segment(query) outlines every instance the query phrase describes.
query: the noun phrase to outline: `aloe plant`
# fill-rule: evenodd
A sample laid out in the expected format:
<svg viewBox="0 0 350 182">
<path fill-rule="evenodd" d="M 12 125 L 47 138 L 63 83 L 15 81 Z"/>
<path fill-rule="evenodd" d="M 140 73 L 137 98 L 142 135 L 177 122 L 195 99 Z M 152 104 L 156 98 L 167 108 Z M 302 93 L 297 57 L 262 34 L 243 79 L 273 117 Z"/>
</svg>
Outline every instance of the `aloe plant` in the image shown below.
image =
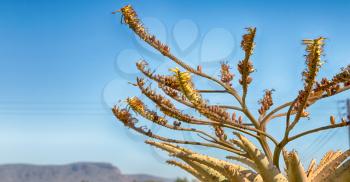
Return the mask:
<svg viewBox="0 0 350 182">
<path fill-rule="evenodd" d="M 130 97 L 126 99 L 126 106 L 120 105 L 115 106 L 112 110 L 117 119 L 127 127 L 152 139 L 145 142 L 150 145 L 163 150 L 176 159 L 167 161 L 166 163 L 179 167 L 193 175 L 198 180 L 207 182 L 226 181 L 256 181 L 277 182 L 288 181 L 292 182 L 317 181 L 350 181 L 350 160 L 348 160 L 350 149 L 344 152 L 338 151 L 329 151 L 317 165 L 315 160 L 311 161 L 307 169 L 303 167 L 296 151 L 287 151 L 285 146 L 289 143 L 304 136 L 325 130 L 348 126 L 350 122 L 346 119 L 336 122 L 334 116 L 330 116 L 330 124 L 325 126 L 305 131 L 292 135 L 290 133 L 302 118 L 308 117 L 308 107 L 325 98 L 330 97 L 350 89 L 350 66 L 342 68 L 340 72 L 330 79 L 324 78 L 318 81 L 316 77 L 322 64 L 322 58 L 324 42 L 324 37 L 303 40 L 306 50 L 306 69 L 302 72 L 304 84 L 304 88 L 300 90 L 295 99 L 273 108 L 272 90 L 266 90 L 264 96 L 259 102 L 261 106 L 258 111 L 259 117 L 255 117 L 247 106 L 246 101 L 249 86 L 252 81 L 251 73 L 255 71 L 251 58 L 255 45 L 254 39 L 256 34 L 256 28 L 247 28 L 247 32 L 242 39 L 241 46 L 245 54 L 243 59 L 239 62 L 237 67 L 241 77 L 238 81 L 242 87 L 241 94 L 231 85 L 234 77 L 227 62 L 221 64 L 221 76 L 217 78 L 202 72 L 201 66 L 194 68 L 172 54 L 170 48 L 148 32 L 132 7 L 128 5 L 117 11 L 122 13 L 123 22 L 143 40 L 157 50 L 171 61 L 175 62 L 180 67 L 170 69 L 171 74 L 167 75 L 156 74 L 148 67 L 148 63 L 144 59 L 136 64 L 137 68 L 144 74 L 145 78 L 137 78 L 135 84 L 145 96 L 159 108 L 159 112 L 151 110 L 139 97 Z M 136 115 L 144 119 L 171 130 L 196 133 L 203 140 L 197 141 L 179 140 L 158 135 L 146 127 L 141 125 Z M 237 102 L 239 106 L 213 105 L 202 96 L 203 93 L 220 94 L 224 93 L 232 95 Z M 197 145 L 227 151 L 227 161 L 201 154 L 183 147 L 183 145 Z M 279 141 L 265 130 L 268 123 L 277 118 L 284 118 L 286 127 L 283 138 Z M 222 90 L 200 90 L 195 87 L 192 77 L 201 77 L 222 87 Z M 202 117 L 186 114 L 176 107 L 174 101 L 198 112 Z M 157 83 L 158 88 L 164 93 L 161 94 L 146 83 L 146 79 Z M 247 136 L 258 141 L 259 146 L 254 145 Z M 211 128 L 213 132 L 201 129 L 197 126 Z M 281 169 L 280 162 L 284 162 L 285 170 Z M 180 123 L 186 123 L 191 127 L 183 127 Z M 247 121 L 243 121 L 243 116 L 247 117 Z M 169 119 L 176 119 L 172 124 Z M 282 111 L 287 108 L 287 112 Z"/>
</svg>

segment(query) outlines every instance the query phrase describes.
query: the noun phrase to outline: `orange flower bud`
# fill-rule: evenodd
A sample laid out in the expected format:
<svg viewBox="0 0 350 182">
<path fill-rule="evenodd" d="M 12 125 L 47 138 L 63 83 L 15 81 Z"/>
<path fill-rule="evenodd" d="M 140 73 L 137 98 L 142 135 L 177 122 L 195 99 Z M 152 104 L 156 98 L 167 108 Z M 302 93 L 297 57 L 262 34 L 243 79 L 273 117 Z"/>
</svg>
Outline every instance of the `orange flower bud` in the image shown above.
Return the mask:
<svg viewBox="0 0 350 182">
<path fill-rule="evenodd" d="M 330 117 L 330 122 L 333 126 L 335 123 L 335 118 L 332 114 Z"/>
</svg>

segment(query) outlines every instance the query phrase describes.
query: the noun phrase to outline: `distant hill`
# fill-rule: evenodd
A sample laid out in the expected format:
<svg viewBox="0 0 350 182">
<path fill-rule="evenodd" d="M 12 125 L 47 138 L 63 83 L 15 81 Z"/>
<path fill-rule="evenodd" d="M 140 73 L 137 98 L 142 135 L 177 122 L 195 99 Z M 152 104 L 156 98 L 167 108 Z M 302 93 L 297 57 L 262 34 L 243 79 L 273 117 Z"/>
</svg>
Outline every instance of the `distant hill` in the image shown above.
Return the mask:
<svg viewBox="0 0 350 182">
<path fill-rule="evenodd" d="M 143 174 L 138 174 L 130 175 L 122 174 L 120 170 L 116 167 L 110 164 L 106 163 L 72 163 L 74 164 L 62 165 L 36 165 L 18 164 L 0 165 L 0 181 L 3 182 L 152 182 L 174 182 L 174 180 L 167 179 L 159 177 Z"/>
</svg>

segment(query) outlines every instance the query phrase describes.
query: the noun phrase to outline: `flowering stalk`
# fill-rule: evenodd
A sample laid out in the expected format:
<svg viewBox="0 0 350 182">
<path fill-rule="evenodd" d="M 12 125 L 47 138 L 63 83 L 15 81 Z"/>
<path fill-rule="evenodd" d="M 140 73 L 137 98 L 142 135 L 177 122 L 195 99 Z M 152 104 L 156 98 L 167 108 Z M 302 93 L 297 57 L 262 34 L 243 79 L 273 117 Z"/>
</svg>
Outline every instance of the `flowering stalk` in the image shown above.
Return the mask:
<svg viewBox="0 0 350 182">
<path fill-rule="evenodd" d="M 198 179 L 205 182 L 230 181 L 254 181 L 258 182 L 267 181 L 272 182 L 291 181 L 330 181 L 334 180 L 350 181 L 348 173 L 350 152 L 329 152 L 317 167 L 314 159 L 306 171 L 301 164 L 298 155 L 295 151 L 289 152 L 284 148 L 288 143 L 304 136 L 329 129 L 350 126 L 350 121 L 343 119 L 339 122 L 331 115 L 329 125 L 297 133 L 293 136 L 289 136 L 290 131 L 297 125 L 300 119 L 308 116 L 306 108 L 324 98 L 330 97 L 350 89 L 350 66 L 345 67 L 331 79 L 323 78 L 320 82 L 315 79 L 322 64 L 321 57 L 323 53 L 324 38 L 321 37 L 313 40 L 303 40 L 306 47 L 306 68 L 303 72 L 304 87 L 293 101 L 290 101 L 271 109 L 273 105 L 272 90 L 265 90 L 264 97 L 258 102 L 262 105 L 257 111 L 260 115 L 257 120 L 246 105 L 246 100 L 248 87 L 252 80 L 251 74 L 254 70 L 250 57 L 253 52 L 255 44 L 254 40 L 256 33 L 256 28 L 248 28 L 241 43 L 245 56 L 238 64 L 238 70 L 241 76 L 239 81 L 243 89 L 242 97 L 232 86 L 234 76 L 228 64 L 222 62 L 219 79 L 204 73 L 201 65 L 194 69 L 183 61 L 172 55 L 168 46 L 160 42 L 155 36 L 148 33 L 132 7 L 128 5 L 119 10 L 122 14 L 123 22 L 129 26 L 138 36 L 165 56 L 180 66 L 184 71 L 178 68 L 171 69 L 172 75 L 159 75 L 150 70 L 146 61 L 139 61 L 136 66 L 145 76 L 156 83 L 163 95 L 145 85 L 145 79 L 137 78 L 135 86 L 139 88 L 142 94 L 154 103 L 160 113 L 149 109 L 146 104 L 136 97 L 130 97 L 126 99 L 127 107 L 115 106 L 112 110 L 117 119 L 130 129 L 161 142 L 151 141 L 145 142 L 169 153 L 170 156 L 184 161 L 182 163 L 171 159 L 168 163 L 179 167 L 187 171 Z M 158 135 L 139 123 L 138 116 L 170 130 L 196 133 L 202 139 L 190 141 L 174 139 Z M 248 166 L 247 168 L 225 161 L 197 153 L 173 144 L 196 145 L 224 150 L 230 154 L 227 158 L 240 162 Z M 286 128 L 283 139 L 279 142 L 265 130 L 270 120 L 285 117 L 286 121 Z M 210 105 L 210 101 L 206 100 L 204 93 L 217 94 L 231 94 L 238 102 L 240 106 L 222 105 Z M 195 88 L 195 84 L 192 80 L 192 76 L 198 76 L 217 83 L 223 89 L 213 90 L 199 90 Z M 172 100 L 198 112 L 201 116 L 194 117 L 181 111 Z M 286 174 L 282 173 L 278 163 L 282 151 L 286 168 Z M 255 146 L 246 136 L 247 134 L 258 141 L 261 146 Z M 211 128 L 211 132 L 195 128 L 199 126 Z M 187 123 L 191 127 L 183 127 L 182 123 Z M 284 109 L 289 108 L 287 112 L 280 112 Z M 130 110 L 134 111 L 136 116 L 131 114 Z M 272 146 L 266 141 L 272 141 Z M 274 149 L 273 155 L 270 148 Z M 176 120 L 169 122 L 171 118 Z"/>
<path fill-rule="evenodd" d="M 142 39 L 147 42 L 151 42 L 154 47 L 158 50 L 159 50 L 164 54 L 169 53 L 170 50 L 168 46 L 160 42 L 155 36 L 148 33 L 142 23 L 139 19 L 137 14 L 134 10 L 131 5 L 128 5 L 118 10 L 122 12 L 123 16 L 124 22 L 129 25 L 130 28 Z"/>
<path fill-rule="evenodd" d="M 253 52 L 255 45 L 254 40 L 256 32 L 256 28 L 247 28 L 248 33 L 244 35 L 243 34 L 243 39 L 241 42 L 241 46 L 245 53 L 245 56 L 243 60 L 239 62 L 238 66 L 238 70 L 241 75 L 241 79 L 239 81 L 243 88 L 243 105 L 245 105 L 245 100 L 247 93 L 248 86 L 251 82 L 252 81 L 252 77 L 248 76 L 254 71 L 254 68 L 251 61 L 250 62 L 250 57 L 253 53 Z"/>
<path fill-rule="evenodd" d="M 289 121 L 289 116 L 287 116 L 287 127 L 288 125 L 287 133 L 293 128 L 300 118 L 303 113 L 305 112 L 304 109 L 308 106 L 307 103 L 308 99 L 312 92 L 312 89 L 316 80 L 316 76 L 322 64 L 321 60 L 321 56 L 323 51 L 324 41 L 323 43 L 324 39 L 325 38 L 321 37 L 313 40 L 305 40 L 303 41 L 306 46 L 307 55 L 306 58 L 306 62 L 307 68 L 303 73 L 305 83 L 304 84 L 304 90 L 300 91 L 296 101 L 295 105 L 293 105 L 297 111 L 297 113 L 293 122 L 289 127 L 288 119 Z"/>
</svg>

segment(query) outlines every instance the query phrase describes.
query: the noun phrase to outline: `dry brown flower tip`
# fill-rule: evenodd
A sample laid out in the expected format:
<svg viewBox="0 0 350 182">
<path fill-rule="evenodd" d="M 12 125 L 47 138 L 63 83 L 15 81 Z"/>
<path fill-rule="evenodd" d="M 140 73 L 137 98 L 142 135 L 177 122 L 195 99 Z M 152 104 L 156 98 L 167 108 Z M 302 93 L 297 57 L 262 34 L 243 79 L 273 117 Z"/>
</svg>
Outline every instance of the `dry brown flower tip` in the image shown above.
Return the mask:
<svg viewBox="0 0 350 182">
<path fill-rule="evenodd" d="M 253 50 L 255 46 L 254 40 L 256 32 L 256 28 L 252 28 L 250 27 L 248 28 L 247 29 L 248 33 L 243 35 L 243 40 L 241 42 L 241 46 L 244 51 L 248 54 L 252 54 L 253 52 Z"/>
<path fill-rule="evenodd" d="M 162 43 L 158 40 L 156 38 L 154 35 L 151 35 L 147 32 L 142 23 L 139 19 L 136 13 L 130 4 L 120 9 L 120 11 L 123 15 L 124 21 L 124 23 L 128 24 L 129 26 L 140 38 L 149 43 L 155 48 L 165 55 L 170 53 L 170 48 L 166 45 Z"/>
<path fill-rule="evenodd" d="M 121 121 L 122 121 L 125 126 L 130 126 L 128 127 L 134 126 L 137 120 L 131 116 L 131 115 L 128 110 L 124 108 L 125 109 L 121 109 L 117 106 L 112 109 L 112 110 L 115 116 Z"/>
</svg>

